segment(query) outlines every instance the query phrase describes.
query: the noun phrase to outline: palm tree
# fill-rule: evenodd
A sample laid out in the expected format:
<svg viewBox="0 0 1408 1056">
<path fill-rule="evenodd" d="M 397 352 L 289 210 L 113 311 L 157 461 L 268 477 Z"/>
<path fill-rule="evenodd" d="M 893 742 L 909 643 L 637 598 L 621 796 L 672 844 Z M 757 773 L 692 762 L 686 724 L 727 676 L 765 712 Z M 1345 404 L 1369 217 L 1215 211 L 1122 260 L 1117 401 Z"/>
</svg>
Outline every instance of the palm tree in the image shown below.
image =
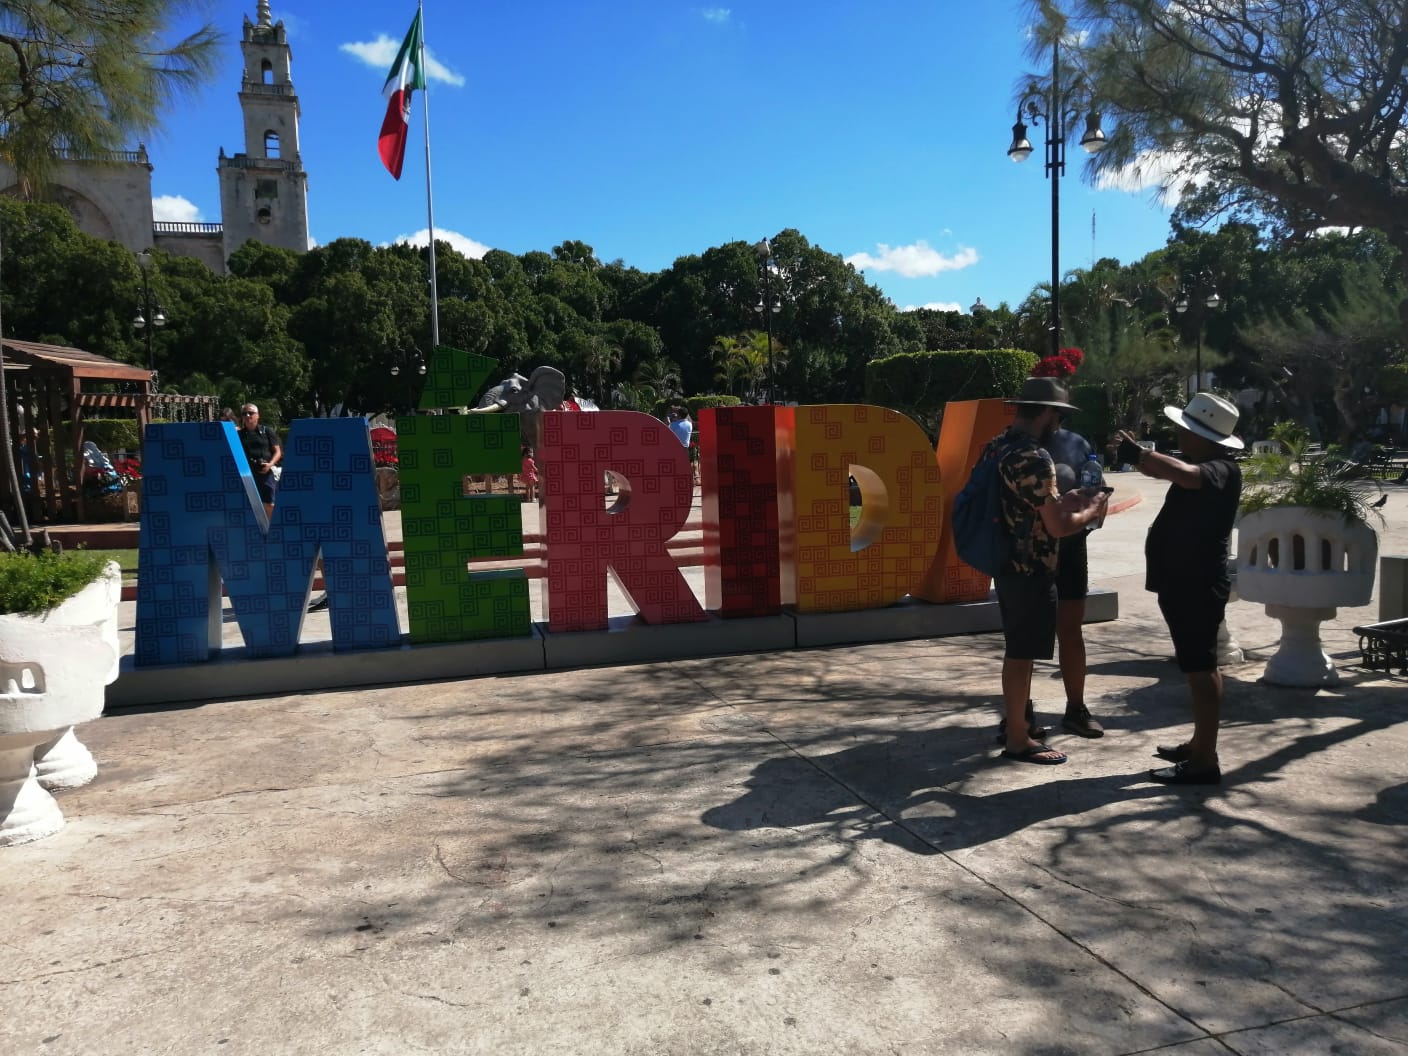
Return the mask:
<svg viewBox="0 0 1408 1056">
<path fill-rule="evenodd" d="M 583 367 L 585 371 L 596 378 L 596 397 L 600 404 L 605 404 L 607 395 L 606 376 L 619 368 L 623 357 L 622 346 L 593 334 L 588 340 L 587 346 L 583 353 Z"/>
<path fill-rule="evenodd" d="M 743 340 L 732 337 L 720 337 L 715 340 L 714 349 L 719 366 L 716 376 L 728 386 L 730 394 L 736 394 L 736 387 L 741 384 L 744 390 L 744 396 L 751 399 L 756 395 L 757 385 L 766 375 L 768 365 L 766 341 L 766 335 L 752 332 L 743 335 Z"/>
<path fill-rule="evenodd" d="M 186 6 L 183 0 L 17 0 L 0 5 L 0 157 L 13 167 L 22 195 L 41 196 L 56 162 L 65 157 L 90 157 L 122 148 L 133 137 L 156 129 L 162 108 L 208 79 L 214 70 L 220 37 L 208 24 L 167 47 L 159 42 L 165 28 Z M 24 546 L 32 543 L 13 455 L 3 357 L 0 349 L 0 436 L 4 436 L 5 464 Z M 3 542 L 11 550 L 15 543 L 6 535 Z"/>
<path fill-rule="evenodd" d="M 635 372 L 635 382 L 653 389 L 664 399 L 681 395 L 682 380 L 679 366 L 672 360 L 662 357 L 642 362 Z"/>
</svg>

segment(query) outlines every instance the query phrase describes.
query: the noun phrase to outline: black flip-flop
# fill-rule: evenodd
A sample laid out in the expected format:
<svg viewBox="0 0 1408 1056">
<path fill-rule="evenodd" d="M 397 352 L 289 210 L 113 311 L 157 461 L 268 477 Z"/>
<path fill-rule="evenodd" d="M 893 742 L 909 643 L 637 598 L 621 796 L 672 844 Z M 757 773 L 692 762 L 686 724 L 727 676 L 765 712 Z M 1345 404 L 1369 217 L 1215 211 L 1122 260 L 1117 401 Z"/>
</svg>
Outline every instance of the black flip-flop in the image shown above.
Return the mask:
<svg viewBox="0 0 1408 1056">
<path fill-rule="evenodd" d="M 1033 745 L 1018 751 L 1005 750 L 1000 754 L 1003 758 L 1040 765 L 1057 765 L 1067 762 L 1067 755 L 1043 745 Z M 1048 757 L 1042 758 L 1043 754 Z"/>
</svg>

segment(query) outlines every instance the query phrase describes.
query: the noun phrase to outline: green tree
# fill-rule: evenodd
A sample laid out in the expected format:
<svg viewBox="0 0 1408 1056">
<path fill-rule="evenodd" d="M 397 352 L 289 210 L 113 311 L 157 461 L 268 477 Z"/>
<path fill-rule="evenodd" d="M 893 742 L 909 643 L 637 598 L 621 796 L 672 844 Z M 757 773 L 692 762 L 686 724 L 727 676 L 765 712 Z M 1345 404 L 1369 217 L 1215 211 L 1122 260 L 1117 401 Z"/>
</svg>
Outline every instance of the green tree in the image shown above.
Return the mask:
<svg viewBox="0 0 1408 1056">
<path fill-rule="evenodd" d="M 1060 38 L 1069 57 L 1072 100 L 1116 120 L 1107 147 L 1089 162 L 1092 175 L 1109 175 L 1161 161 L 1170 167 L 1164 184 L 1183 193 L 1178 217 L 1197 221 L 1225 213 L 1271 225 L 1278 236 L 1298 241 L 1320 226 L 1373 227 L 1383 232 L 1396 250 L 1398 272 L 1408 278 L 1408 129 L 1404 125 L 1408 104 L 1408 0 L 1282 0 L 1276 3 L 1205 3 L 1192 0 L 1068 0 L 1064 11 L 1049 0 L 1039 0 L 1034 48 L 1047 55 L 1051 39 Z M 1399 303 L 1399 320 L 1408 331 L 1408 299 Z"/>
<path fill-rule="evenodd" d="M 163 109 L 180 94 L 194 89 L 213 73 L 220 38 L 209 24 L 174 42 L 163 43 L 168 27 L 186 5 L 176 0 L 15 0 L 0 6 L 0 155 L 14 167 L 24 193 L 40 192 L 55 161 L 65 152 L 82 157 L 122 149 L 131 137 L 148 134 L 157 127 Z"/>
</svg>

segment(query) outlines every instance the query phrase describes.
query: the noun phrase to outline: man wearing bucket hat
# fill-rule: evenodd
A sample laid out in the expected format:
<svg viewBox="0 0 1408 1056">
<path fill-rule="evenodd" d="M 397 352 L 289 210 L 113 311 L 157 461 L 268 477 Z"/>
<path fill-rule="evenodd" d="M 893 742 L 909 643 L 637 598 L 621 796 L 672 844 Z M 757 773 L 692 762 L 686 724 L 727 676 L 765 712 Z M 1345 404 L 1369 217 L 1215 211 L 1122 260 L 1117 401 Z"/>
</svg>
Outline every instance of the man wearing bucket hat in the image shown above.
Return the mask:
<svg viewBox="0 0 1408 1056">
<path fill-rule="evenodd" d="M 998 455 L 1003 529 L 1014 544 L 1008 567 L 994 576 L 1005 641 L 1002 675 L 1004 757 L 1030 763 L 1060 764 L 1067 756 L 1041 743 L 1031 712 L 1030 689 L 1034 660 L 1053 658 L 1057 620 L 1057 539 L 1074 534 L 1103 514 L 1106 502 L 1105 494 L 1088 495 L 1078 489 L 1059 495 L 1054 462 L 1044 447 L 1067 414 L 1079 410 L 1068 402 L 1068 392 L 1052 377 L 1027 378 L 1017 396 L 1005 402 L 1017 406 L 1013 424 L 987 446 Z"/>
<path fill-rule="evenodd" d="M 1224 687 L 1218 666 L 1216 640 L 1231 586 L 1227 567 L 1230 537 L 1240 498 L 1241 473 L 1230 452 L 1244 446 L 1234 432 L 1240 413 L 1233 404 L 1211 393 L 1197 393 L 1184 408 L 1165 407 L 1164 414 L 1177 425 L 1182 459 L 1145 450 L 1138 454 L 1138 468 L 1144 475 L 1171 482 L 1164 504 L 1150 528 L 1146 542 L 1146 589 L 1156 594 L 1173 642 L 1177 661 L 1189 684 L 1194 724 L 1193 737 L 1185 744 L 1158 746 L 1155 754 L 1175 765 L 1149 772 L 1152 780 L 1173 785 L 1220 784 L 1217 741 Z M 1133 445 L 1133 437 L 1121 432 L 1120 440 Z"/>
</svg>

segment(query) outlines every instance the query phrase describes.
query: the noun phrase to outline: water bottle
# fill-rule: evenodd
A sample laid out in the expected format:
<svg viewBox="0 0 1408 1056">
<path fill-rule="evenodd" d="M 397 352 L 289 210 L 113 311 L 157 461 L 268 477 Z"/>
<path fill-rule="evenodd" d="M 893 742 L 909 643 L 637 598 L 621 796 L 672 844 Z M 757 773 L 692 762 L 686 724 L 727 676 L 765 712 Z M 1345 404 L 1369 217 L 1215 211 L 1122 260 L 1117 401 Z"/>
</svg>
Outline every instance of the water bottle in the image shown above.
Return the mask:
<svg viewBox="0 0 1408 1056">
<path fill-rule="evenodd" d="M 1083 489 L 1098 488 L 1103 486 L 1103 473 L 1097 453 L 1090 453 L 1082 467 L 1079 476 L 1079 484 Z"/>
</svg>

